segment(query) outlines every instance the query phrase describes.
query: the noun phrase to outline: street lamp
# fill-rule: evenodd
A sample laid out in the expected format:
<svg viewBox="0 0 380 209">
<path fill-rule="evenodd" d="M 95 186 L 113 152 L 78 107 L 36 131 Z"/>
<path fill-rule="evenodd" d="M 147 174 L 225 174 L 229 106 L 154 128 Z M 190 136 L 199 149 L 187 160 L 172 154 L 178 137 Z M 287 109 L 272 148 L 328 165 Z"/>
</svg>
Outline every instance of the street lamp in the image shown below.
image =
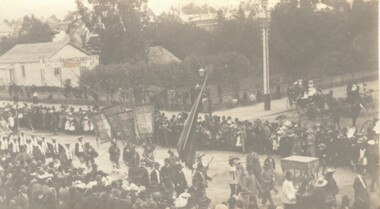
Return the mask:
<svg viewBox="0 0 380 209">
<path fill-rule="evenodd" d="M 267 1 L 266 4 L 263 0 L 262 4 L 262 8 L 263 8 L 262 12 L 259 16 L 260 22 L 261 22 L 263 42 L 263 77 L 264 97 L 264 110 L 269 110 L 271 109 L 270 88 L 269 79 L 270 81 L 269 72 L 269 59 L 268 38 L 268 34 L 270 19 L 268 15 L 267 6 Z"/>
</svg>

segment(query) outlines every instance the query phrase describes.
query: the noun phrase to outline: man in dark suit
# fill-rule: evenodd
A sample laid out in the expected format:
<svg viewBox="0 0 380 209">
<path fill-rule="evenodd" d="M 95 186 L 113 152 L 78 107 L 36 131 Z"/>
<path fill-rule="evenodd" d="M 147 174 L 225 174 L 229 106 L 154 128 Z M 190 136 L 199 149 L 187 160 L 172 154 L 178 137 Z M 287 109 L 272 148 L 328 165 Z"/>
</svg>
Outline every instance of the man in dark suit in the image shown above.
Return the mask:
<svg viewBox="0 0 380 209">
<path fill-rule="evenodd" d="M 158 187 L 161 183 L 160 165 L 160 164 L 156 162 L 154 163 L 154 167 L 150 175 L 151 187 L 154 188 L 158 188 Z"/>
<path fill-rule="evenodd" d="M 181 164 L 177 164 L 176 166 L 175 164 L 174 170 L 172 175 L 172 179 L 174 186 L 174 190 L 176 191 L 177 195 L 178 196 L 186 190 L 188 185 L 184 174 L 182 170 L 183 166 Z"/>
<path fill-rule="evenodd" d="M 170 165 L 170 161 L 167 157 L 164 161 L 165 164 L 164 165 L 161 169 L 161 183 L 166 187 L 164 188 L 173 189 L 173 187 L 172 178 L 171 180 L 173 170 L 171 166 Z"/>
<path fill-rule="evenodd" d="M 370 207 L 370 196 L 368 191 L 368 187 L 365 179 L 363 175 L 363 173 L 364 173 L 362 169 L 359 169 L 359 172 L 356 178 L 355 178 L 353 186 L 354 190 L 354 200 L 353 209 L 369 209 Z"/>
<path fill-rule="evenodd" d="M 141 160 L 140 165 L 141 166 L 137 167 L 136 175 L 137 173 L 136 180 L 137 185 L 142 186 L 146 187 L 147 189 L 150 184 L 149 179 L 149 175 L 148 171 L 145 166 L 145 162 Z"/>
</svg>

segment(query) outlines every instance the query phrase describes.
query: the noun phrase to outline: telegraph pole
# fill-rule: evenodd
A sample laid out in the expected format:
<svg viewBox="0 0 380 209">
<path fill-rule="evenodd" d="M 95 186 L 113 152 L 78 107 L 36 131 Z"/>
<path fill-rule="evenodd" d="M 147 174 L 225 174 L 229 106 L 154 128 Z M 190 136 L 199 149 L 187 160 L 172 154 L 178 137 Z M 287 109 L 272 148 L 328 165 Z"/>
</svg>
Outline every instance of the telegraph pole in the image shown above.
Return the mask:
<svg viewBox="0 0 380 209">
<path fill-rule="evenodd" d="M 263 50 L 263 78 L 264 98 L 264 110 L 270 110 L 271 108 L 270 87 L 270 82 L 269 84 L 270 79 L 269 72 L 269 57 L 268 36 L 269 24 L 270 20 L 268 14 L 267 7 L 267 3 L 266 1 L 262 1 L 262 7 L 264 10 L 262 18 L 261 16 L 262 30 Z"/>
</svg>

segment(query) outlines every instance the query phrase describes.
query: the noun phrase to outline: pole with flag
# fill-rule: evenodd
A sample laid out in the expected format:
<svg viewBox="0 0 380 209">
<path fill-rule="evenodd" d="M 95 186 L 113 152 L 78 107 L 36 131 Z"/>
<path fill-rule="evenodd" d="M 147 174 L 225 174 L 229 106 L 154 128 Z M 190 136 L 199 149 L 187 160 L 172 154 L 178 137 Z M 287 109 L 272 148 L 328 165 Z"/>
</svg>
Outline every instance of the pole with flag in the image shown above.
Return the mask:
<svg viewBox="0 0 380 209">
<path fill-rule="evenodd" d="M 195 134 L 196 130 L 196 126 L 200 105 L 200 104 L 202 97 L 208 78 L 208 75 L 212 72 L 207 72 L 206 75 L 205 79 L 199 94 L 195 102 L 192 107 L 188 117 L 186 120 L 180 136 L 177 145 L 177 150 L 181 161 L 185 163 L 186 167 L 191 168 L 195 162 L 196 154 L 196 148 L 195 150 L 196 142 Z"/>
</svg>

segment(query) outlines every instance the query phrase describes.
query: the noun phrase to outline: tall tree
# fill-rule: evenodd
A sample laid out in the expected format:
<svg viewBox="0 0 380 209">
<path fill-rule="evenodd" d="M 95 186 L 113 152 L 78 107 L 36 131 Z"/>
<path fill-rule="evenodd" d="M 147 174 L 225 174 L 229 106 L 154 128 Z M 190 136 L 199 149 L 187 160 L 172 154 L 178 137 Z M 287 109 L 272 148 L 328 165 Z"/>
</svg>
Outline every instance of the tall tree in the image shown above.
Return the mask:
<svg viewBox="0 0 380 209">
<path fill-rule="evenodd" d="M 21 43 L 34 43 L 45 42 L 49 42 L 51 41 L 53 37 L 53 33 L 48 24 L 41 21 L 33 16 L 26 16 L 23 18 L 23 22 L 20 30 L 18 34 L 18 42 Z"/>
<path fill-rule="evenodd" d="M 131 62 L 145 58 L 147 46 L 147 42 L 145 36 L 145 32 L 148 22 L 146 0 L 119 0 L 97 1 L 87 0 L 90 6 L 86 6 L 83 1 L 77 0 L 77 7 L 83 21 L 89 30 L 98 34 L 100 42 L 100 56 L 102 63 L 106 64 L 111 63 L 118 63 Z"/>
</svg>

